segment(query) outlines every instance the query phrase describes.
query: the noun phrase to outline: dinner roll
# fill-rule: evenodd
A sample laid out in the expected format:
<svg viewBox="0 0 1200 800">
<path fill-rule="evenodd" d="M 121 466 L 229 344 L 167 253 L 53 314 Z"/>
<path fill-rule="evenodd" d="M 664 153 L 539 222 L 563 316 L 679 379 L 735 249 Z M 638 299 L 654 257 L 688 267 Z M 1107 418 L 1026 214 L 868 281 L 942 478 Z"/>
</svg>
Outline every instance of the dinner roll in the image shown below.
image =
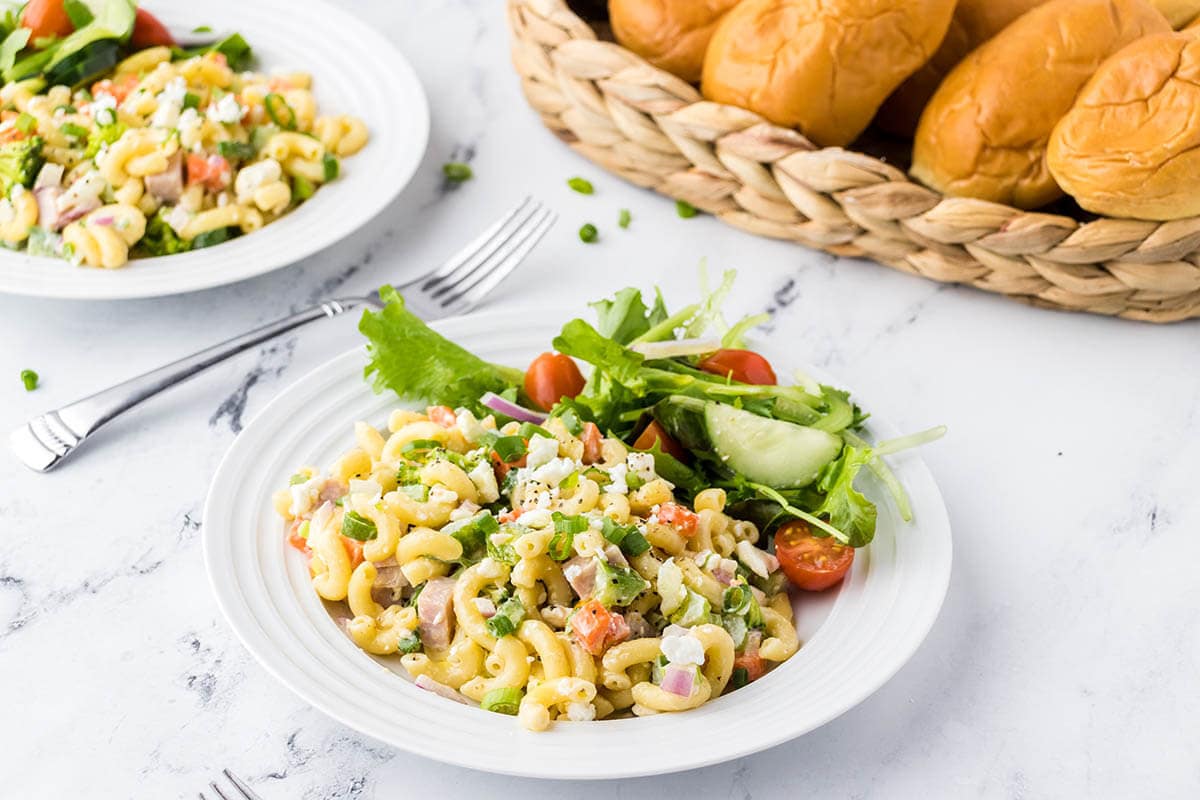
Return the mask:
<svg viewBox="0 0 1200 800">
<path fill-rule="evenodd" d="M 946 35 L 933 57 L 897 89 L 883 105 L 875 121 L 881 129 L 899 136 L 911 137 L 916 129 L 921 113 L 945 76 L 974 49 L 991 38 L 1024 13 L 1048 0 L 959 0 Z"/>
<path fill-rule="evenodd" d="M 1200 36 L 1186 32 L 1152 35 L 1132 43 L 1104 62 L 1080 93 L 1073 108 L 1053 130 L 1046 160 L 1055 179 L 1083 208 L 1102 215 L 1150 220 L 1166 220 L 1200 215 Z"/>
<path fill-rule="evenodd" d="M 702 92 L 707 99 L 747 108 L 782 126 L 795 127 L 820 146 L 848 145 L 864 130 L 885 98 L 933 54 L 946 32 L 955 4 L 954 0 L 743 0 L 720 21 L 708 49 L 703 71 Z"/>
<path fill-rule="evenodd" d="M 1104 59 L 1143 35 L 1171 30 L 1164 17 L 1146 0 L 1052 0 L 1030 11 L 973 52 L 946 77 L 922 115 L 914 143 L 912 174 L 925 184 L 948 195 L 971 197 L 1036 209 L 1062 195 L 1045 163 L 1045 149 L 1053 128 L 1071 108 L 1077 94 Z"/>
<path fill-rule="evenodd" d="M 692 83 L 699 82 L 706 49 L 717 22 L 740 0 L 609 0 L 609 12 L 614 35 L 619 43 L 656 66 Z"/>
</svg>

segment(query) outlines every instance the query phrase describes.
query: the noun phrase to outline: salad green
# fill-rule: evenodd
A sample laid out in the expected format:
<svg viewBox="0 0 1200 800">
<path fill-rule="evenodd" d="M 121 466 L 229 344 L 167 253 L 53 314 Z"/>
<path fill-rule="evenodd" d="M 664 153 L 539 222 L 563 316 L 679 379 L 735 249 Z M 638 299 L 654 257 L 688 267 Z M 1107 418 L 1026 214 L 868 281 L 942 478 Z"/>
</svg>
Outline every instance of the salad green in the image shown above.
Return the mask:
<svg viewBox="0 0 1200 800">
<path fill-rule="evenodd" d="M 699 356 L 723 348 L 744 348 L 747 333 L 766 319 L 763 314 L 727 324 L 721 308 L 736 275 L 730 272 L 698 302 L 671 313 L 658 290 L 649 300 L 636 288 L 626 288 L 591 304 L 597 320 L 572 319 L 553 340 L 554 349 L 592 367 L 581 393 L 561 400 L 549 413 L 575 426 L 592 421 L 607 435 L 633 445 L 652 422 L 669 436 L 672 448 L 657 440 L 644 451 L 653 455 L 656 473 L 674 484 L 676 493 L 688 499 L 706 487 L 725 489 L 732 515 L 752 521 L 767 534 L 791 518 L 807 521 L 817 536 L 831 536 L 852 547 L 866 546 L 874 537 L 878 512 L 874 504 L 854 484 L 864 470 L 873 472 L 889 491 L 903 519 L 911 516 L 905 492 L 881 456 L 939 438 L 943 427 L 873 446 L 863 437 L 864 414 L 846 392 L 800 375 L 795 385 L 751 384 L 701 369 Z M 367 337 L 370 360 L 364 374 L 378 392 L 389 389 L 404 398 L 491 414 L 480 402 L 487 392 L 530 408 L 522 371 L 484 361 L 429 328 L 405 307 L 403 299 L 389 286 L 380 290 L 387 307 L 364 313 L 359 329 Z M 626 550 L 640 544 L 615 524 L 603 535 Z M 524 446 L 521 437 L 496 443 L 509 456 L 518 457 Z M 566 519 L 555 526 L 565 539 L 573 533 Z"/>
</svg>

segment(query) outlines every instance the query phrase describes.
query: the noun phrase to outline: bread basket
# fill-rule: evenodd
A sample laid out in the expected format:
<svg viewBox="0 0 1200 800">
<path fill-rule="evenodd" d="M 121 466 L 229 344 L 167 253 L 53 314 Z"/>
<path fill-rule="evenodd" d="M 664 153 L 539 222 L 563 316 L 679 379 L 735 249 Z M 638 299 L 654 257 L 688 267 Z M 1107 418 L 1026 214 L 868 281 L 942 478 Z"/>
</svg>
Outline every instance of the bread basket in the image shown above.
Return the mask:
<svg viewBox="0 0 1200 800">
<path fill-rule="evenodd" d="M 754 234 L 793 241 L 841 256 L 863 257 L 941 282 L 966 284 L 1038 306 L 1156 322 L 1170 322 L 1200 316 L 1200 217 L 1162 223 L 1091 217 L 1074 209 L 1066 213 L 1029 212 L 990 202 L 944 196 L 910 180 L 904 171 L 881 158 L 841 148 L 818 148 L 794 130 L 777 127 L 745 109 L 703 101 L 697 89 L 602 37 L 563 0 L 507 0 L 513 59 L 526 98 L 552 132 L 583 156 L 633 183 L 688 202 L 734 226 Z"/>
</svg>

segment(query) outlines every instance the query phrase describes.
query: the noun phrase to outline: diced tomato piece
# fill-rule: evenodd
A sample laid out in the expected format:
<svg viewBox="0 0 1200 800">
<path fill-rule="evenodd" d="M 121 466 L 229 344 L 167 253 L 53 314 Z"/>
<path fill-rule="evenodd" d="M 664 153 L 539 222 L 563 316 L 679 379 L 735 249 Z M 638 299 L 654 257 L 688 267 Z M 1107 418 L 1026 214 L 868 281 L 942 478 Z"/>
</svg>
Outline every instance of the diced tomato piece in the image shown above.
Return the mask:
<svg viewBox="0 0 1200 800">
<path fill-rule="evenodd" d="M 440 426 L 446 428 L 450 428 L 456 426 L 457 418 L 453 409 L 443 405 L 432 406 L 427 409 L 427 414 L 432 422 Z"/>
<path fill-rule="evenodd" d="M 292 521 L 288 527 L 287 536 L 288 544 L 306 555 L 310 555 L 311 551 L 305 538 L 300 535 L 299 531 L 305 521 L 297 519 Z"/>
<path fill-rule="evenodd" d="M 92 84 L 92 95 L 97 96 L 106 94 L 113 97 L 119 103 L 123 102 L 136 87 L 141 80 L 137 74 L 127 74 L 117 80 L 105 79 Z"/>
<path fill-rule="evenodd" d="M 511 523 L 516 521 L 522 514 L 524 510 L 520 508 L 515 508 L 508 511 L 501 513 L 498 518 L 501 523 Z"/>
<path fill-rule="evenodd" d="M 761 677 L 765 672 L 764 661 L 756 649 L 754 652 L 747 652 L 737 655 L 733 663 L 733 669 L 743 668 L 746 669 L 749 681 L 754 681 Z"/>
<path fill-rule="evenodd" d="M 137 8 L 131 39 L 131 43 L 135 49 L 144 49 L 159 46 L 172 46 L 177 44 L 169 31 L 154 15 L 142 8 Z"/>
<path fill-rule="evenodd" d="M 652 420 L 649 424 L 639 435 L 635 441 L 633 446 L 635 450 L 646 451 L 652 450 L 657 442 L 662 452 L 668 454 L 681 461 L 687 459 L 687 454 L 683 447 L 670 436 L 666 431 L 656 420 Z"/>
<path fill-rule="evenodd" d="M 580 438 L 584 446 L 583 455 L 583 464 L 589 464 L 597 463 L 602 460 L 602 435 L 597 425 L 591 422 L 585 422 Z"/>
<path fill-rule="evenodd" d="M 27 137 L 27 134 L 14 126 L 1 130 L 0 131 L 0 143 L 5 143 L 19 141 Z"/>
<path fill-rule="evenodd" d="M 696 534 L 699 518 L 696 513 L 676 503 L 664 503 L 656 514 L 659 520 L 675 529 L 682 537 L 689 538 Z"/>
<path fill-rule="evenodd" d="M 354 539 L 348 537 L 342 536 L 342 543 L 351 561 L 351 569 L 355 568 L 364 561 L 363 551 L 363 547 L 362 543 Z"/>
<path fill-rule="evenodd" d="M 580 645 L 592 655 L 599 656 L 603 653 L 612 631 L 613 615 L 597 599 L 590 599 L 579 606 L 571 617 L 570 626 L 573 634 Z"/>
<path fill-rule="evenodd" d="M 220 192 L 229 185 L 232 175 L 232 170 L 227 160 L 221 156 L 217 155 L 204 156 L 203 154 L 189 153 L 186 160 L 187 183 L 190 185 L 200 183 L 213 192 Z"/>
<path fill-rule="evenodd" d="M 526 467 L 527 455 L 523 455 L 516 461 L 507 463 L 502 461 L 497 453 L 493 450 L 490 456 L 497 479 L 502 482 L 510 470 L 517 467 Z"/>
</svg>

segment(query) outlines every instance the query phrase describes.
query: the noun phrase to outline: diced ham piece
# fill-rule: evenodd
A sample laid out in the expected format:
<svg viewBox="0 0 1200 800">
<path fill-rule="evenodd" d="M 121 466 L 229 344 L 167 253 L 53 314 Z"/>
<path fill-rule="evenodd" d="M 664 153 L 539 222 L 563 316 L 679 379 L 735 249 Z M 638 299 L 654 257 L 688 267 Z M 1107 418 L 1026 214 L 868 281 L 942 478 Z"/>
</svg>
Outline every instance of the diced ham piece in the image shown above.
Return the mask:
<svg viewBox="0 0 1200 800">
<path fill-rule="evenodd" d="M 455 579 L 443 577 L 428 580 L 417 599 L 417 606 L 419 625 L 419 635 L 424 646 L 429 649 L 439 650 L 447 648 L 451 641 L 453 631 L 454 617 L 452 608 Z"/>
<path fill-rule="evenodd" d="M 737 573 L 737 563 L 731 559 L 722 558 L 712 572 L 713 577 L 719 582 L 726 586 L 731 585 Z"/>
<path fill-rule="evenodd" d="M 562 568 L 564 576 L 572 588 L 581 599 L 589 597 L 593 594 L 596 579 L 597 565 L 594 558 L 588 557 L 576 556 L 567 561 Z"/>
<path fill-rule="evenodd" d="M 395 559 L 391 558 L 377 563 L 377 576 L 372 588 L 372 598 L 378 603 L 386 607 L 399 602 L 402 596 L 402 590 L 409 585 Z"/>
<path fill-rule="evenodd" d="M 441 683 L 431 678 L 427 675 L 421 675 L 416 678 L 414 682 L 417 687 L 431 692 L 443 698 L 468 705 L 475 705 L 463 695 L 451 687 Z"/>
<path fill-rule="evenodd" d="M 319 499 L 322 502 L 333 502 L 345 496 L 347 492 L 347 487 L 336 480 L 330 479 L 325 484 L 320 492 Z"/>
<path fill-rule="evenodd" d="M 146 176 L 144 182 L 146 191 L 160 201 L 172 204 L 176 203 L 181 199 L 184 189 L 182 159 L 181 153 L 177 152 L 170 159 L 166 170 L 157 174 Z"/>
<path fill-rule="evenodd" d="M 613 564 L 625 567 L 629 566 L 628 561 L 617 545 L 609 544 L 604 548 L 604 553 L 609 564 Z"/>
<path fill-rule="evenodd" d="M 649 638 L 656 635 L 653 626 L 645 620 L 642 614 L 636 611 L 628 611 L 624 616 L 626 625 L 629 629 L 631 639 Z"/>
<path fill-rule="evenodd" d="M 571 609 L 565 606 L 559 605 L 551 605 L 541 610 L 541 614 L 542 620 L 553 628 L 560 630 L 566 628 L 567 618 Z"/>
<path fill-rule="evenodd" d="M 46 230 L 56 231 L 63 227 L 62 215 L 58 212 L 58 201 L 63 191 L 59 186 L 47 186 L 35 190 L 34 194 L 38 205 L 38 224 Z"/>
</svg>

